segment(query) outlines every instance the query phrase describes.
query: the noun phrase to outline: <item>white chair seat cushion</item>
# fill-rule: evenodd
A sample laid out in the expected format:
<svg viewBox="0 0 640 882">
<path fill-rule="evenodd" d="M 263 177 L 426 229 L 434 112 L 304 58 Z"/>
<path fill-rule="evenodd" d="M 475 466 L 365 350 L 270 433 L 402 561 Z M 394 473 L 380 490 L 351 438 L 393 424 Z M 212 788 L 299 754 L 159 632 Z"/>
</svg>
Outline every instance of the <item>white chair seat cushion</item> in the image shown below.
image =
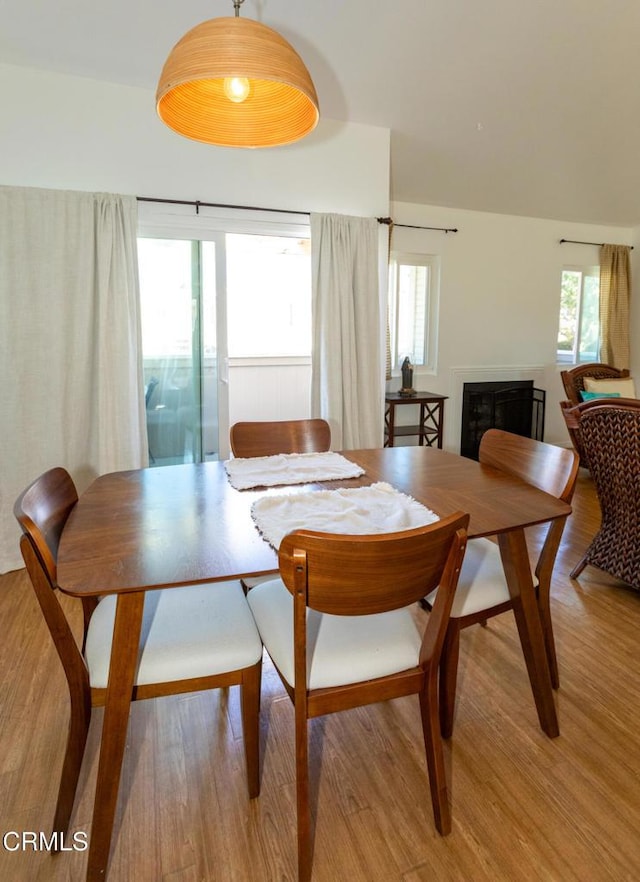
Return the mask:
<svg viewBox="0 0 640 882">
<path fill-rule="evenodd" d="M 262 654 L 262 646 L 256 626 L 239 580 L 149 591 L 146 593 L 137 672 L 135 682 L 139 685 L 195 678 L 237 670 L 257 664 Z M 103 689 L 107 684 L 117 596 L 108 594 L 97 606 L 90 620 L 85 650 L 91 686 Z"/>
<path fill-rule="evenodd" d="M 510 596 L 504 573 L 502 562 L 498 545 L 487 539 L 481 538 L 468 541 L 456 591 L 454 597 L 451 613 L 451 618 L 459 618 L 486 610 L 510 600 Z M 432 606 L 435 601 L 437 589 L 425 598 Z M 538 584 L 534 576 L 534 584 Z"/>
<path fill-rule="evenodd" d="M 323 614 L 311 609 L 307 610 L 307 688 L 312 689 L 351 684 L 392 674 L 412 668 L 418 664 L 421 641 L 421 635 L 408 608 L 385 613 L 363 616 L 339 616 Z M 293 598 L 280 578 L 255 586 L 246 596 L 267 652 L 288 684 L 294 686 Z"/>
<path fill-rule="evenodd" d="M 265 581 L 270 581 L 277 577 L 277 571 L 268 574 L 264 574 L 260 576 L 248 577 L 243 577 L 241 581 L 247 591 L 252 589 L 258 585 Z"/>
</svg>

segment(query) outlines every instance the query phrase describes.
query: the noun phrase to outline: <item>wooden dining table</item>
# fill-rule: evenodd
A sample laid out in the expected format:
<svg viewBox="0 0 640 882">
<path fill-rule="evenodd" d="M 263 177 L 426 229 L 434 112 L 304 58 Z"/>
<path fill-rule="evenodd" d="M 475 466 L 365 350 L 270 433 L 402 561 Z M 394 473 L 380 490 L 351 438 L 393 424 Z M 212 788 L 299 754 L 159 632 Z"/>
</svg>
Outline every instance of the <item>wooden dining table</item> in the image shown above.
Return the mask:
<svg viewBox="0 0 640 882">
<path fill-rule="evenodd" d="M 305 493 L 320 489 L 366 486 L 379 481 L 387 482 L 442 516 L 461 510 L 470 514 L 468 537 L 497 536 L 540 726 L 550 738 L 560 734 L 524 529 L 568 516 L 571 506 L 511 475 L 434 447 L 410 447 L 342 451 L 343 456 L 364 468 L 363 476 L 339 481 L 239 491 L 231 487 L 222 461 L 110 473 L 97 478 L 82 495 L 68 518 L 59 547 L 57 579 L 61 591 L 80 598 L 115 593 L 118 597 L 100 751 L 87 873 L 88 882 L 104 879 L 108 862 L 138 651 L 145 590 L 259 575 L 278 569 L 276 552 L 259 533 L 251 517 L 251 504 L 264 494 Z"/>
</svg>

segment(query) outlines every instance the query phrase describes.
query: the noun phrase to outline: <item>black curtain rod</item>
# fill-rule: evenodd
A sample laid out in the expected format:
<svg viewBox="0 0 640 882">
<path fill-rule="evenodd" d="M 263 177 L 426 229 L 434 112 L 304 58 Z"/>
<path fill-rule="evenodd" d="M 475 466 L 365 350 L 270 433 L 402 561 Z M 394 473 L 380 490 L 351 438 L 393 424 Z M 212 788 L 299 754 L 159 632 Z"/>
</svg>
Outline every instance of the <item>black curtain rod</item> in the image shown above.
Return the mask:
<svg viewBox="0 0 640 882">
<path fill-rule="evenodd" d="M 142 202 L 184 205 L 195 206 L 197 215 L 201 207 L 207 207 L 279 213 L 303 215 L 308 217 L 311 212 L 305 211 L 280 209 L 251 206 L 229 204 L 213 203 L 208 202 L 160 198 L 148 197 L 137 197 L 137 201 Z M 384 224 L 417 229 L 432 230 L 442 231 L 446 233 L 452 232 L 457 233 L 457 229 L 400 224 L 396 223 L 390 218 L 377 218 L 378 222 Z"/>
<path fill-rule="evenodd" d="M 568 240 L 563 238 L 559 240 L 559 244 L 567 243 L 589 245 L 601 247 L 607 243 L 599 243 L 582 241 L 574 240 Z M 633 250 L 633 246 L 625 246 L 630 248 L 630 250 Z"/>
<path fill-rule="evenodd" d="M 199 209 L 203 207 L 222 208 L 244 210 L 258 211 L 302 215 L 307 216 L 311 213 L 304 211 L 290 211 L 279 209 L 240 205 L 215 203 L 205 202 L 197 200 L 194 201 L 173 199 L 144 197 L 136 197 L 139 202 L 159 203 L 194 206 L 196 209 L 196 214 L 199 214 Z"/>
<path fill-rule="evenodd" d="M 441 231 L 447 234 L 451 232 L 455 233 L 459 232 L 457 228 L 446 228 L 429 226 L 411 225 L 398 223 L 394 222 L 392 218 L 389 217 L 385 218 L 379 217 L 377 219 L 379 223 L 384 224 L 391 225 L 399 227 L 408 228 L 427 230 Z"/>
</svg>

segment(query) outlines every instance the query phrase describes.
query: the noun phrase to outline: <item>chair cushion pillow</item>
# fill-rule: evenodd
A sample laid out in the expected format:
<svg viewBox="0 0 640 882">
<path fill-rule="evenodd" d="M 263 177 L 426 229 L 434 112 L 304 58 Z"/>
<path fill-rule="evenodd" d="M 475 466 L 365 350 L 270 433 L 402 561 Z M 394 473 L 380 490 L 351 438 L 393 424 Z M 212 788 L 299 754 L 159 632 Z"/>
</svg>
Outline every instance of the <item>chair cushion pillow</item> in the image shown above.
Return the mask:
<svg viewBox="0 0 640 882">
<path fill-rule="evenodd" d="M 609 378 L 597 379 L 589 377 L 584 377 L 584 384 L 585 391 L 592 392 L 617 392 L 621 397 L 632 398 L 636 398 L 635 386 L 632 378 L 621 378 L 623 379 Z"/>
<path fill-rule="evenodd" d="M 606 398 L 617 398 L 621 397 L 619 392 L 596 392 L 580 391 L 581 401 L 587 401 Z"/>
<path fill-rule="evenodd" d="M 459 618 L 479 612 L 509 601 L 510 597 L 498 545 L 488 539 L 481 538 L 468 541 L 451 612 L 451 617 Z M 436 590 L 425 599 L 432 605 L 435 601 Z M 533 576 L 534 584 L 537 584 L 536 576 Z"/>
<path fill-rule="evenodd" d="M 351 684 L 392 674 L 412 668 L 418 664 L 421 641 L 421 635 L 409 609 L 405 608 L 385 613 L 363 616 L 334 616 L 307 609 L 307 687 L 311 689 Z M 249 592 L 247 598 L 266 649 L 286 682 L 294 686 L 293 598 L 280 578 L 258 585 Z"/>
<path fill-rule="evenodd" d="M 136 681 L 138 685 L 167 682 L 200 677 L 241 669 L 256 664 L 261 657 L 263 647 L 239 580 L 156 590 L 146 592 Z M 85 653 L 92 688 L 105 688 L 107 683 L 117 596 L 108 594 L 98 605 L 92 615 L 88 629 Z"/>
</svg>

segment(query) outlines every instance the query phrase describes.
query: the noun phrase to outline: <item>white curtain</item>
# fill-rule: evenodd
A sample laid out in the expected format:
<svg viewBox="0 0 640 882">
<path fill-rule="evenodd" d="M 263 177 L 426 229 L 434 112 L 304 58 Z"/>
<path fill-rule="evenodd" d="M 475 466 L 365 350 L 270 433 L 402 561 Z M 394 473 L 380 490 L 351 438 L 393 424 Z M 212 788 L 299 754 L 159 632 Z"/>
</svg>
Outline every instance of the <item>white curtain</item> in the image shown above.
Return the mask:
<svg viewBox="0 0 640 882">
<path fill-rule="evenodd" d="M 380 447 L 383 441 L 384 400 L 384 356 L 386 292 L 382 267 L 386 265 L 386 226 L 381 235 L 377 219 L 312 213 L 310 220 L 312 256 L 312 306 L 313 328 L 311 412 L 314 417 L 322 417 L 331 424 L 333 449 L 350 449 Z"/>
<path fill-rule="evenodd" d="M 12 513 L 13 503 L 24 487 L 46 469 L 60 464 L 69 470 L 81 491 L 95 476 L 110 471 L 139 467 L 148 463 L 143 389 L 136 246 L 137 205 L 134 197 L 24 188 L 0 187 L 0 420 L 0 573 L 23 566 L 19 548 L 19 529 Z"/>
</svg>

